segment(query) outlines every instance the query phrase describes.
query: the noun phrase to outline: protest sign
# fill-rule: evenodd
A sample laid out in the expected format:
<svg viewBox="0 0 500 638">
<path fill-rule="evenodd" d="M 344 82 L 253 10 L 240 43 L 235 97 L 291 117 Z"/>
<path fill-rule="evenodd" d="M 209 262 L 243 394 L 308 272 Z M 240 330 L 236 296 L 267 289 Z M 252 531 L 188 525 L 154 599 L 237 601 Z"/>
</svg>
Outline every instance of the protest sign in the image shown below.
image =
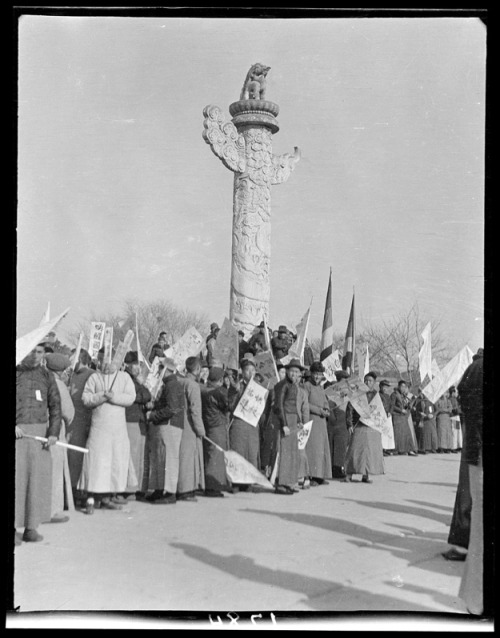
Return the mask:
<svg viewBox="0 0 500 638">
<path fill-rule="evenodd" d="M 106 324 L 103 322 L 91 322 L 91 327 L 89 341 L 89 354 L 93 360 L 97 360 L 99 351 L 101 348 L 103 343 Z"/>
<path fill-rule="evenodd" d="M 70 310 L 69 306 L 65 311 L 51 320 L 43 324 L 21 337 L 16 339 L 16 366 L 41 342 L 42 342 L 49 332 L 55 329 L 57 325 L 66 315 Z"/>
<path fill-rule="evenodd" d="M 279 379 L 275 361 L 271 352 L 267 351 L 258 354 L 254 356 L 254 360 L 256 371 L 261 374 L 264 379 L 264 385 L 269 388 L 273 387 L 277 383 Z"/>
<path fill-rule="evenodd" d="M 190 327 L 172 347 L 165 351 L 165 356 L 172 358 L 175 362 L 179 370 L 184 369 L 186 358 L 193 356 L 197 356 L 201 350 L 204 344 L 204 339 L 195 327 Z"/>
<path fill-rule="evenodd" d="M 422 390 L 431 403 L 436 403 L 439 398 L 453 385 L 457 385 L 466 369 L 472 362 L 472 358 L 473 354 L 469 347 L 465 346 L 455 356 Z"/>
<path fill-rule="evenodd" d="M 233 416 L 241 419 L 253 426 L 256 427 L 265 407 L 268 390 L 261 386 L 255 381 L 252 378 L 247 385 L 243 394 L 239 402 L 234 411 Z"/>
<path fill-rule="evenodd" d="M 364 393 L 350 397 L 350 401 L 353 407 L 360 416 L 361 423 L 370 427 L 386 437 L 392 436 L 392 428 L 379 394 L 377 392 L 369 404 L 367 395 Z"/>
<path fill-rule="evenodd" d="M 303 429 L 298 431 L 298 446 L 299 450 L 304 450 L 306 446 L 312 427 L 313 421 L 311 420 L 304 424 Z"/>
<path fill-rule="evenodd" d="M 236 370 L 239 368 L 238 355 L 239 347 L 238 332 L 228 318 L 226 317 L 217 335 L 214 346 L 214 358 L 219 362 L 229 368 Z"/>
<path fill-rule="evenodd" d="M 272 489 L 273 485 L 269 481 L 261 472 L 248 461 L 235 451 L 229 450 L 224 450 L 224 457 L 226 468 L 226 472 L 229 479 L 232 483 L 243 484 L 257 484 Z"/>
<path fill-rule="evenodd" d="M 111 363 L 116 367 L 116 371 L 120 369 L 123 363 L 125 356 L 130 349 L 132 341 L 134 337 L 134 332 L 130 329 L 126 334 L 124 340 L 119 343 L 116 349 L 115 354 L 113 358 Z"/>
<path fill-rule="evenodd" d="M 381 432 L 382 436 L 382 448 L 385 450 L 390 450 L 395 448 L 394 431 L 393 426 L 392 417 L 390 414 L 387 418 L 386 428 Z"/>
<path fill-rule="evenodd" d="M 82 346 L 83 340 L 83 333 L 80 333 L 76 349 L 74 354 L 72 357 L 71 362 L 71 366 L 74 371 L 77 363 L 78 363 Z"/>
<path fill-rule="evenodd" d="M 138 319 L 137 313 L 135 313 L 135 333 L 137 345 L 137 349 L 138 359 L 139 363 L 145 364 L 144 365 L 149 372 L 150 369 L 150 365 L 146 358 L 144 356 L 142 352 L 139 340 Z"/>
<path fill-rule="evenodd" d="M 104 347 L 104 357 L 103 361 L 106 363 L 110 363 L 112 358 L 112 353 L 113 331 L 113 326 L 106 326 L 104 333 L 104 341 L 103 339 Z"/>
<path fill-rule="evenodd" d="M 153 399 L 155 399 L 161 386 L 161 382 L 163 378 L 163 374 L 164 370 L 160 368 L 161 360 L 156 356 L 153 361 L 150 368 L 149 372 L 144 383 L 145 387 L 149 390 L 151 394 Z"/>
<path fill-rule="evenodd" d="M 337 349 L 333 352 L 321 362 L 325 368 L 324 375 L 328 382 L 335 381 L 336 379 L 335 371 L 343 369 L 342 368 L 339 352 Z"/>
<path fill-rule="evenodd" d="M 291 361 L 293 357 L 289 354 L 286 355 L 286 356 L 280 359 L 279 358 L 279 363 L 284 366 L 285 366 Z"/>
<path fill-rule="evenodd" d="M 264 328 L 264 334 L 265 338 L 266 350 L 272 352 L 272 348 L 270 338 L 269 331 L 267 323 L 266 318 L 267 317 L 263 316 Z"/>
</svg>

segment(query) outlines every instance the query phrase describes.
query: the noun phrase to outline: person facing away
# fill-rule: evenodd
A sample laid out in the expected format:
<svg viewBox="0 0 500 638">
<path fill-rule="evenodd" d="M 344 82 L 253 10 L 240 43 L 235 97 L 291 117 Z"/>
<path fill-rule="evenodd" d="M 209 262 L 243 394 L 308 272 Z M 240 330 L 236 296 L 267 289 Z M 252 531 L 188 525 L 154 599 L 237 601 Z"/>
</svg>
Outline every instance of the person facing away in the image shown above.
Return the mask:
<svg viewBox="0 0 500 638">
<path fill-rule="evenodd" d="M 27 542 L 37 542 L 44 539 L 37 529 L 40 524 L 50 520 L 52 503 L 51 485 L 52 481 L 52 463 L 50 449 L 57 442 L 61 426 L 61 397 L 53 374 L 41 365 L 45 353 L 43 344 L 39 344 L 22 361 L 16 368 L 16 418 L 15 433 L 16 437 L 15 454 L 15 528 L 24 527 L 23 540 Z M 47 442 L 43 444 L 29 436 L 37 436 L 47 438 Z"/>
</svg>

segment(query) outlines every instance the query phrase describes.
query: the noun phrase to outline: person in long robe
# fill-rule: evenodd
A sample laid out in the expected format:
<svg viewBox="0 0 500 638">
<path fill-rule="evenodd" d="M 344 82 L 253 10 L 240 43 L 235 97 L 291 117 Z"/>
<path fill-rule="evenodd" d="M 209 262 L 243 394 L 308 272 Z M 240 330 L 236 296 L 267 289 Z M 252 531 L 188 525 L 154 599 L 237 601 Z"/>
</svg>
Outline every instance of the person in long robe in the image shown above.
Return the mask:
<svg viewBox="0 0 500 638">
<path fill-rule="evenodd" d="M 463 430 L 461 424 L 461 413 L 462 413 L 456 388 L 453 385 L 449 390 L 449 396 L 452 407 L 452 413 L 451 417 L 452 425 L 452 452 L 458 453 L 462 450 L 463 444 Z"/>
<path fill-rule="evenodd" d="M 292 495 L 297 491 L 294 486 L 298 483 L 300 471 L 300 456 L 298 446 L 298 432 L 309 419 L 310 415 L 307 393 L 300 385 L 301 375 L 304 368 L 298 359 L 293 359 L 285 366 L 286 372 L 286 378 L 275 385 L 274 411 L 279 421 L 281 430 L 280 435 L 279 459 L 277 473 L 275 490 L 277 494 Z"/>
<path fill-rule="evenodd" d="M 43 344 L 38 344 L 16 369 L 15 484 L 15 528 L 24 527 L 23 540 L 27 542 L 37 542 L 43 540 L 43 536 L 37 532 L 38 525 L 51 519 L 51 497 L 52 463 L 49 448 L 54 445 L 58 439 L 61 426 L 61 403 L 60 394 L 53 374 L 41 365 L 45 353 Z M 49 439 L 45 444 L 24 435 L 39 436 Z"/>
<path fill-rule="evenodd" d="M 405 454 L 415 457 L 417 456 L 417 450 L 416 443 L 413 439 L 409 423 L 411 416 L 412 399 L 408 398 L 408 386 L 405 381 L 400 380 L 397 387 L 391 395 L 391 413 L 393 421 L 393 425 L 395 446 L 395 453 L 400 455 Z"/>
<path fill-rule="evenodd" d="M 201 388 L 202 416 L 208 440 L 203 440 L 205 478 L 205 497 L 224 497 L 224 491 L 231 491 L 227 478 L 223 450 L 229 450 L 229 404 L 228 389 L 223 385 L 224 369 L 215 366 L 210 369 L 207 384 Z"/>
<path fill-rule="evenodd" d="M 459 597 L 465 602 L 468 612 L 475 615 L 481 615 L 484 610 L 483 576 L 484 564 L 483 509 L 483 349 L 479 349 L 473 361 L 464 373 L 458 386 L 458 390 L 465 419 L 466 434 L 465 447 L 463 453 L 468 464 L 470 489 L 472 504 L 469 546 L 462 579 L 459 591 Z"/>
<path fill-rule="evenodd" d="M 75 414 L 71 424 L 66 427 L 66 439 L 68 443 L 81 447 L 85 447 L 90 430 L 92 413 L 92 409 L 83 404 L 82 397 L 86 382 L 91 375 L 94 374 L 94 370 L 89 367 L 92 361 L 90 355 L 86 350 L 82 349 L 79 355 L 79 359 L 76 363 L 74 371 L 70 374 L 69 387 L 70 396 L 74 406 Z M 77 488 L 78 483 L 81 473 L 84 454 L 74 450 L 68 449 L 67 453 L 70 477 L 74 502 L 78 505 L 85 501 L 85 497 Z"/>
<path fill-rule="evenodd" d="M 112 495 L 126 491 L 130 459 L 130 445 L 126 424 L 125 408 L 133 404 L 135 397 L 135 388 L 129 374 L 115 369 L 114 365 L 105 363 L 101 371 L 95 373 L 88 377 L 82 397 L 83 403 L 92 409 L 91 427 L 87 443 L 88 453 L 84 455 L 82 471 L 77 488 L 87 493 L 85 512 L 92 515 L 95 507 L 110 509 L 122 509 L 121 505 L 112 502 Z"/>
<path fill-rule="evenodd" d="M 241 379 L 229 389 L 228 395 L 231 414 L 231 422 L 229 431 L 230 449 L 235 451 L 248 461 L 255 467 L 260 470 L 260 438 L 259 425 L 254 426 L 233 414 L 249 382 L 253 379 L 256 371 L 252 353 L 247 353 L 240 362 L 241 374 Z M 254 489 L 250 485 L 233 483 L 233 491 L 251 491 Z"/>
<path fill-rule="evenodd" d="M 421 389 L 414 405 L 414 409 L 417 419 L 417 430 L 418 454 L 436 453 L 438 446 L 438 439 L 435 418 L 436 411 L 435 407 L 424 394 Z"/>
<path fill-rule="evenodd" d="M 437 401 L 435 405 L 436 412 L 437 446 L 437 453 L 451 453 L 453 443 L 452 424 L 451 417 L 453 406 L 446 391 Z"/>
<path fill-rule="evenodd" d="M 347 482 L 352 481 L 352 474 L 362 474 L 362 483 L 371 483 L 370 475 L 377 475 L 385 473 L 383 457 L 382 441 L 380 432 L 362 422 L 361 417 L 349 401 L 346 410 L 346 421 L 350 435 L 350 439 L 346 455 L 345 466 L 346 477 L 342 481 Z M 364 383 L 369 388 L 366 395 L 369 404 L 378 392 L 375 390 L 376 374 L 370 371 L 364 378 Z"/>
<path fill-rule="evenodd" d="M 384 407 L 385 411 L 390 423 L 390 434 L 383 433 L 382 438 L 383 452 L 384 456 L 389 456 L 393 455 L 394 449 L 394 433 L 393 422 L 391 412 L 391 406 L 390 385 L 389 381 L 382 379 L 379 384 L 379 394 Z"/>
<path fill-rule="evenodd" d="M 179 478 L 177 490 L 177 500 L 197 502 L 196 492 L 203 492 L 205 487 L 202 437 L 206 434 L 202 418 L 201 392 L 199 382 L 201 371 L 201 363 L 199 357 L 188 357 L 185 363 L 186 377 L 179 377 L 179 381 L 184 388 L 185 396 L 184 425 L 181 438 L 179 468 Z"/>
<path fill-rule="evenodd" d="M 126 408 L 125 413 L 130 446 L 130 462 L 129 471 L 125 493 L 141 498 L 146 494 L 148 487 L 148 478 L 145 474 L 146 464 L 145 460 L 147 452 L 146 447 L 147 425 L 145 414 L 145 407 L 151 400 L 151 393 L 140 380 L 141 370 L 137 352 L 131 351 L 125 355 L 125 372 L 129 374 L 134 385 L 136 396 L 134 403 Z"/>
<path fill-rule="evenodd" d="M 180 382 L 180 378 L 177 373 L 177 367 L 173 359 L 167 357 L 163 359 L 164 370 L 161 390 L 152 407 L 147 413 L 149 439 L 147 450 L 149 457 L 148 489 L 152 493 L 145 497 L 146 501 L 157 505 L 176 504 L 180 471 L 180 451 L 185 418 L 186 399 L 184 385 Z"/>
<path fill-rule="evenodd" d="M 55 445 L 50 448 L 52 460 L 52 509 L 50 523 L 69 521 L 69 517 L 63 514 L 63 509 L 74 509 L 71 491 L 71 485 L 67 484 L 69 473 L 67 449 L 61 446 Z M 66 429 L 71 423 L 76 413 L 67 387 L 62 378 L 63 374 L 70 367 L 71 362 L 68 356 L 59 353 L 45 354 L 46 366 L 54 375 L 61 399 L 61 429 L 59 435 L 59 441 L 66 443 Z M 65 500 L 69 501 L 65 508 Z M 65 495 L 70 495 L 66 500 Z"/>
<path fill-rule="evenodd" d="M 303 386 L 307 393 L 310 413 L 313 422 L 305 450 L 308 461 L 311 487 L 328 484 L 327 479 L 332 478 L 332 471 L 327 428 L 327 422 L 330 412 L 328 399 L 323 388 L 320 384 L 323 378 L 324 366 L 317 360 L 310 366 L 310 376 Z"/>
</svg>

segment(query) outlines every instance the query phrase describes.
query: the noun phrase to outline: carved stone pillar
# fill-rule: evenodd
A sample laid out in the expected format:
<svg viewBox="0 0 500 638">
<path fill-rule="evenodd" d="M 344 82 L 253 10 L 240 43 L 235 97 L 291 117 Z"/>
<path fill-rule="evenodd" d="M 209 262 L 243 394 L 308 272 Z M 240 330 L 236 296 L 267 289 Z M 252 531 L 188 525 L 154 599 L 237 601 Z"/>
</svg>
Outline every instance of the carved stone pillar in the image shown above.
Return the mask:
<svg viewBox="0 0 500 638">
<path fill-rule="evenodd" d="M 276 117 L 280 109 L 275 103 L 261 99 L 243 99 L 230 105 L 229 110 L 233 118 L 232 122 L 226 122 L 220 108 L 213 105 L 206 106 L 203 112 L 205 116 L 203 138 L 228 169 L 234 171 L 232 257 L 230 300 L 230 319 L 235 327 L 244 331 L 247 336 L 264 317 L 268 319 L 270 292 L 271 216 L 271 186 L 286 181 L 300 158 L 300 151 L 296 146 L 294 154 L 272 155 L 272 135 L 280 129 Z M 254 68 L 261 65 L 254 65 L 247 76 L 246 85 Z"/>
</svg>

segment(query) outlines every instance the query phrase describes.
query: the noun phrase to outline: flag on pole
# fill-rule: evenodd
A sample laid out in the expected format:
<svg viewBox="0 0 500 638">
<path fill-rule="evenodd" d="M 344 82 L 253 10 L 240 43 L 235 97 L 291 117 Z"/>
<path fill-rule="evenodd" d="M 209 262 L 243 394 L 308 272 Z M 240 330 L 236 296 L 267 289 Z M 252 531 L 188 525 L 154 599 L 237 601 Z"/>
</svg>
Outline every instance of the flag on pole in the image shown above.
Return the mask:
<svg viewBox="0 0 500 638">
<path fill-rule="evenodd" d="M 433 358 L 432 361 L 431 365 L 432 375 L 435 376 L 439 375 L 440 373 L 440 369 L 438 364 L 435 358 Z"/>
<path fill-rule="evenodd" d="M 103 362 L 107 363 L 111 363 L 112 357 L 113 330 L 113 326 L 107 326 L 105 327 L 103 343 L 104 347 L 104 355 Z"/>
<path fill-rule="evenodd" d="M 460 380 L 463 374 L 472 361 L 473 353 L 469 347 L 465 346 L 453 358 L 427 385 L 423 388 L 423 392 L 431 403 L 435 403 L 452 385 L 456 385 Z"/>
<path fill-rule="evenodd" d="M 58 324 L 66 315 L 70 309 L 69 306 L 65 311 L 47 323 L 42 325 L 16 340 L 16 366 L 43 340 L 47 333 L 54 329 Z"/>
<path fill-rule="evenodd" d="M 264 333 L 266 346 L 266 350 L 271 351 L 272 353 L 272 349 L 269 335 L 269 331 L 265 315 L 263 318 L 264 326 Z"/>
<path fill-rule="evenodd" d="M 292 357 L 297 358 L 300 360 L 301 365 L 304 365 L 304 351 L 308 327 L 311 308 L 311 304 L 299 323 L 296 327 L 296 332 L 297 336 L 296 340 L 290 348 L 289 353 Z"/>
<path fill-rule="evenodd" d="M 83 336 L 84 336 L 82 332 L 80 332 L 80 333 L 76 349 L 72 359 L 72 363 L 71 366 L 74 371 L 77 363 L 78 363 L 82 346 L 83 340 Z"/>
<path fill-rule="evenodd" d="M 364 358 L 362 346 L 358 346 L 357 348 L 356 346 L 356 366 L 358 371 L 358 375 L 360 378 L 363 373 L 364 367 Z M 353 367 L 353 373 L 354 371 L 354 365 Z"/>
<path fill-rule="evenodd" d="M 422 383 L 427 375 L 431 381 L 434 375 L 432 367 L 431 342 L 431 321 L 425 327 L 421 335 L 423 339 L 423 344 L 419 352 L 419 370 L 421 381 Z"/>
<path fill-rule="evenodd" d="M 343 358 L 342 359 L 342 368 L 351 375 L 353 373 L 354 363 L 355 341 L 355 295 L 353 295 L 350 314 L 345 337 Z"/>
<path fill-rule="evenodd" d="M 39 324 L 39 326 L 41 326 L 50 321 L 50 302 L 49 300 L 47 308 Z"/>
<path fill-rule="evenodd" d="M 202 437 L 223 453 L 226 469 L 226 473 L 229 479 L 232 483 L 245 484 L 257 484 L 271 489 L 274 487 L 267 478 L 254 466 L 242 456 L 235 451 L 229 450 L 225 450 L 211 440 L 206 436 Z"/>
<path fill-rule="evenodd" d="M 135 316 L 135 333 L 137 345 L 137 349 L 138 359 L 139 363 L 143 363 L 147 369 L 149 372 L 151 368 L 149 363 L 144 356 L 142 352 L 139 340 L 138 321 L 138 316 L 136 311 Z"/>
<path fill-rule="evenodd" d="M 330 267 L 330 272 L 325 307 L 321 341 L 320 351 L 320 361 L 322 361 L 332 354 L 333 350 L 333 330 L 332 307 L 332 283 L 331 279 L 332 275 L 332 270 Z"/>
</svg>

